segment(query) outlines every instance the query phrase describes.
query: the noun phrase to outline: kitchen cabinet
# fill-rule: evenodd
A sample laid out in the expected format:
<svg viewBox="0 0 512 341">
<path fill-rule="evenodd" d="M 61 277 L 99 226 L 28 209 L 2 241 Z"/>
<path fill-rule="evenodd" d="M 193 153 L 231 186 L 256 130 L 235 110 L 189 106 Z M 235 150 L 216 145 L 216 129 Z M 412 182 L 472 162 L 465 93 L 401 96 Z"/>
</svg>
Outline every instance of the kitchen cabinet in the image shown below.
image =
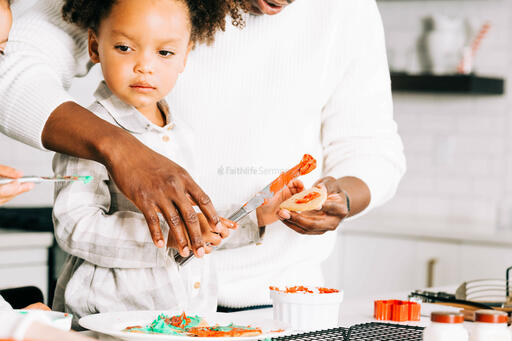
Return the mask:
<svg viewBox="0 0 512 341">
<path fill-rule="evenodd" d="M 46 301 L 48 298 L 48 253 L 48 249 L 53 243 L 53 237 L 52 233 L 44 232 L 29 232 L 0 229 L 0 289 L 27 286 L 36 286 L 43 292 Z"/>
<path fill-rule="evenodd" d="M 420 232 L 411 230 L 374 229 L 370 227 L 366 229 L 343 229 L 338 235 L 336 250 L 324 264 L 324 271 L 327 285 L 339 287 L 345 290 L 347 297 L 360 297 L 370 295 L 378 298 L 382 294 L 399 291 L 460 284 L 465 281 L 477 279 L 492 278 L 505 279 L 505 269 L 512 265 L 512 244 L 509 239 L 492 236 L 497 242 L 476 238 L 469 233 L 458 236 L 442 236 L 433 231 Z"/>
</svg>

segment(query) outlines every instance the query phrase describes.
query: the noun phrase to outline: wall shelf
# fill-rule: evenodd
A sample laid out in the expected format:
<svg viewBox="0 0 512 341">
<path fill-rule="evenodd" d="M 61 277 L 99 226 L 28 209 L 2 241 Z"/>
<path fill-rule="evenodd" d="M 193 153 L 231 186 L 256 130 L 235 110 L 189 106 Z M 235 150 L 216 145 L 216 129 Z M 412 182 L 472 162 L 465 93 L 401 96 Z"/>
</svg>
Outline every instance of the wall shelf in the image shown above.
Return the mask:
<svg viewBox="0 0 512 341">
<path fill-rule="evenodd" d="M 408 92 L 423 92 L 438 93 L 494 95 L 500 95 L 504 94 L 504 79 L 499 78 L 481 77 L 473 74 L 469 75 L 453 75 L 439 76 L 426 74 L 424 75 L 411 75 L 403 73 L 391 73 L 392 87 L 393 91 Z"/>
</svg>

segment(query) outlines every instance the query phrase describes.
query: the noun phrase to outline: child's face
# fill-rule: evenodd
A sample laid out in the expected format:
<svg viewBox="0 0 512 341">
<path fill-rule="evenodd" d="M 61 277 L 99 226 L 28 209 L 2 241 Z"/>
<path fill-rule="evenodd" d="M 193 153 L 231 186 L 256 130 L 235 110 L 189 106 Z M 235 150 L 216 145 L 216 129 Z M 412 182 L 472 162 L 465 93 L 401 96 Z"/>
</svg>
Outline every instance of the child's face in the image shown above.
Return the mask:
<svg viewBox="0 0 512 341">
<path fill-rule="evenodd" d="M 0 54 L 4 54 L 5 49 L 8 38 L 12 23 L 12 15 L 7 1 L 3 0 L 0 0 Z"/>
<path fill-rule="evenodd" d="M 190 39 L 191 27 L 188 10 L 182 2 L 177 0 L 120 0 L 113 7 L 110 15 L 101 22 L 96 35 L 91 29 L 89 35 L 89 48 L 92 61 L 101 64 L 102 69 L 105 80 L 112 92 L 125 102 L 139 109 L 153 105 L 164 97 L 172 90 L 179 75 L 184 69 L 191 46 Z"/>
</svg>

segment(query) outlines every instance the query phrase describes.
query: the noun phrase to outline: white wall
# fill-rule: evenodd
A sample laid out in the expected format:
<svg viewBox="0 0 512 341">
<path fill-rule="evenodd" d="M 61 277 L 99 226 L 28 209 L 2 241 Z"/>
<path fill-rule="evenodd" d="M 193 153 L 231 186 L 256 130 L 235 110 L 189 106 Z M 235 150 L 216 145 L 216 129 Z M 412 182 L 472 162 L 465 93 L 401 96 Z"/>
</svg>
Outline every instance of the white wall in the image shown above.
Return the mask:
<svg viewBox="0 0 512 341">
<path fill-rule="evenodd" d="M 371 214 L 410 215 L 433 215 L 450 219 L 487 222 L 489 227 L 494 227 L 498 203 L 507 190 L 512 191 L 510 172 L 511 144 L 508 137 L 512 127 L 510 121 L 512 97 L 508 94 L 501 96 L 478 96 L 395 93 L 394 98 L 396 119 L 404 142 L 408 165 L 408 171 L 394 200 Z M 511 79 L 512 67 L 512 0 L 454 0 L 388 1 L 379 1 L 385 27 L 391 64 L 397 56 L 410 55 L 422 30 L 421 18 L 438 13 L 468 18 L 474 32 L 486 21 L 490 20 L 492 24 L 491 30 L 483 42 L 475 62 L 476 73 L 487 76 L 497 76 Z"/>
</svg>

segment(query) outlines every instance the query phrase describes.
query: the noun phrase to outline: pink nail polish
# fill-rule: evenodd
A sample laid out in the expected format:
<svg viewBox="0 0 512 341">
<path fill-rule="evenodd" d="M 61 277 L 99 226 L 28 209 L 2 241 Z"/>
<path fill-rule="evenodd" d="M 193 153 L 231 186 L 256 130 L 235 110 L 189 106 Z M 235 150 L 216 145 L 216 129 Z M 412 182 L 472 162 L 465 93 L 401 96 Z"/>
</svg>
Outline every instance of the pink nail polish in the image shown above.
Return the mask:
<svg viewBox="0 0 512 341">
<path fill-rule="evenodd" d="M 185 247 L 183 250 L 183 255 L 181 256 L 188 257 L 190 255 L 190 251 L 188 247 Z"/>
<path fill-rule="evenodd" d="M 205 251 L 203 247 L 202 247 L 198 249 L 197 252 L 197 253 L 199 257 L 203 257 L 205 255 Z"/>
<path fill-rule="evenodd" d="M 157 243 L 157 247 L 159 248 L 163 248 L 164 246 L 164 242 L 163 240 L 159 240 Z"/>
</svg>

